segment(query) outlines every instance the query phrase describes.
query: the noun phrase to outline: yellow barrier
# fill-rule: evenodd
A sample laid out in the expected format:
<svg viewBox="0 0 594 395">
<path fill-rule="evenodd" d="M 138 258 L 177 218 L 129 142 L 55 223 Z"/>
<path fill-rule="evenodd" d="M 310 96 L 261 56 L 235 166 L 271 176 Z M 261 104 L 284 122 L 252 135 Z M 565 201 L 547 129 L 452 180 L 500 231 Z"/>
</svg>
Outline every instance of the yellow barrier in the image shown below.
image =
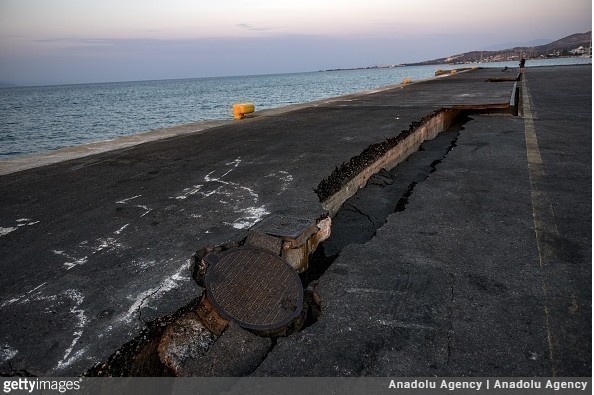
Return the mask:
<svg viewBox="0 0 594 395">
<path fill-rule="evenodd" d="M 247 113 L 252 113 L 255 111 L 255 107 L 254 103 L 235 103 L 237 104 L 233 104 L 233 113 L 234 119 L 238 120 L 239 119 L 243 119 Z"/>
</svg>

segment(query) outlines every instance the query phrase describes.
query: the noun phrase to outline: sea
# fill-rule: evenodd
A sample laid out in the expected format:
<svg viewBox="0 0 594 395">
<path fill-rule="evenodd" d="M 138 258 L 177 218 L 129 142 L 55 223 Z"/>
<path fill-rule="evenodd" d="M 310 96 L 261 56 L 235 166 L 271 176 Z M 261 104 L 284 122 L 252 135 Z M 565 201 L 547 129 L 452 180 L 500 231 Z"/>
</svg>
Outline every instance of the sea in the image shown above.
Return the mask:
<svg viewBox="0 0 594 395">
<path fill-rule="evenodd" d="M 66 147 L 113 139 L 146 131 L 206 120 L 219 120 L 232 119 L 232 104 L 242 102 L 254 102 L 256 110 L 276 108 L 288 105 L 313 101 L 400 83 L 407 77 L 414 81 L 433 77 L 438 69 L 447 70 L 463 67 L 518 67 L 517 61 L 464 65 L 403 66 L 399 67 L 325 71 L 282 74 L 105 83 L 0 88 L 0 160 L 41 153 Z M 526 66 L 533 67 L 550 65 L 591 64 L 592 58 L 559 58 L 557 59 L 529 60 Z"/>
</svg>

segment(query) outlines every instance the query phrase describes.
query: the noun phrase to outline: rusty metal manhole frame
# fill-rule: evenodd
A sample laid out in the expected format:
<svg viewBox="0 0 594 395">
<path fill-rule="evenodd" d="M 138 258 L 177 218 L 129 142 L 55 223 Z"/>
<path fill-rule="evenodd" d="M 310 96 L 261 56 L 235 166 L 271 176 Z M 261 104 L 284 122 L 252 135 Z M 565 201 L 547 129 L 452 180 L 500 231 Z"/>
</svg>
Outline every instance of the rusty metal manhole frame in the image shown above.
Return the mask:
<svg viewBox="0 0 594 395">
<path fill-rule="evenodd" d="M 204 258 L 210 263 L 205 275 L 205 284 L 207 297 L 220 315 L 226 319 L 236 322 L 243 328 L 259 331 L 263 331 L 279 329 L 290 324 L 297 317 L 301 314 L 303 306 L 303 287 L 300 278 L 296 272 L 287 261 L 280 256 L 262 248 L 247 246 L 237 247 L 219 254 L 210 254 Z M 220 304 L 216 297 L 217 293 L 213 288 L 218 282 L 216 276 L 220 275 L 216 270 L 218 265 L 229 255 L 244 252 L 248 253 L 251 251 L 265 255 L 274 261 L 274 265 L 281 265 L 281 270 L 285 270 L 289 281 L 295 285 L 297 295 L 289 295 L 296 296 L 295 309 L 292 313 L 288 314 L 280 320 L 266 324 L 256 324 L 247 322 L 227 311 L 225 307 Z M 251 298 L 246 293 L 245 298 Z M 237 262 L 231 262 L 232 266 Z"/>
</svg>

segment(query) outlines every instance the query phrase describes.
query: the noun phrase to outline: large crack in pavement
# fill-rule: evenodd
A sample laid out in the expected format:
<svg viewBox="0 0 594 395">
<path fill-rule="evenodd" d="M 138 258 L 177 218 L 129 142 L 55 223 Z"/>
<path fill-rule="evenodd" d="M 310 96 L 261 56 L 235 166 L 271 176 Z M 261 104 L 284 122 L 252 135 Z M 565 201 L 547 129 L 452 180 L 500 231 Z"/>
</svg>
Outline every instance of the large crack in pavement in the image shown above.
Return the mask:
<svg viewBox="0 0 594 395">
<path fill-rule="evenodd" d="M 311 306 L 320 308 L 320 300 L 315 301 L 315 288 L 317 281 L 347 245 L 364 243 L 373 238 L 379 228 L 385 224 L 389 215 L 405 210 L 408 202 L 414 195 L 415 186 L 425 181 L 437 170 L 439 165 L 455 147 L 458 137 L 466 122 L 472 120 L 463 112 L 459 112 L 450 127 L 433 138 L 423 142 L 417 151 L 389 171 L 382 169 L 371 176 L 365 185 L 343 203 L 332 220 L 332 234 L 309 256 L 309 269 L 300 275 L 303 286 L 309 293 Z M 206 369 L 203 375 L 211 375 L 216 372 L 244 376 L 251 374 L 275 347 L 275 337 L 262 337 L 228 322 L 213 342 L 213 351 L 204 350 L 198 361 L 189 360 L 195 367 L 186 373 L 182 364 L 173 369 L 159 357 L 168 328 L 200 310 L 202 304 L 201 297 L 170 315 L 148 322 L 144 322 L 145 330 L 102 363 L 99 363 L 87 372 L 87 376 L 160 376 L 197 374 L 196 368 Z M 233 350 L 233 340 L 252 345 L 251 357 L 234 367 L 232 361 L 228 361 L 228 366 L 208 366 L 209 353 Z M 309 311 L 301 328 L 314 325 L 317 319 Z M 199 257 L 215 247 L 208 247 L 194 258 L 194 271 L 199 269 Z M 243 245 L 243 240 L 218 247 L 222 251 Z M 199 313 L 194 319 L 194 324 L 200 320 L 206 330 L 211 330 Z M 384 155 L 376 152 L 376 160 Z M 411 131 L 420 125 L 413 123 Z M 227 356 L 218 359 L 229 360 Z M 365 160 L 367 165 L 371 157 Z M 384 146 L 380 151 L 386 151 Z"/>
<path fill-rule="evenodd" d="M 356 194 L 346 201 L 333 219 L 332 234 L 322 245 L 324 256 L 318 258 L 323 261 L 333 260 L 343 248 L 350 244 L 363 244 L 372 238 L 376 232 L 386 221 L 388 216 L 396 212 L 405 210 L 406 206 L 414 191 L 415 186 L 427 180 L 437 167 L 455 147 L 460 131 L 464 129 L 464 124 L 471 119 L 466 116 L 461 116 L 452 126 L 438 135 L 435 139 L 426 141 L 421 146 L 419 150 L 411 155 L 403 162 L 390 171 L 383 169 L 371 177 L 365 187 L 358 190 Z"/>
</svg>

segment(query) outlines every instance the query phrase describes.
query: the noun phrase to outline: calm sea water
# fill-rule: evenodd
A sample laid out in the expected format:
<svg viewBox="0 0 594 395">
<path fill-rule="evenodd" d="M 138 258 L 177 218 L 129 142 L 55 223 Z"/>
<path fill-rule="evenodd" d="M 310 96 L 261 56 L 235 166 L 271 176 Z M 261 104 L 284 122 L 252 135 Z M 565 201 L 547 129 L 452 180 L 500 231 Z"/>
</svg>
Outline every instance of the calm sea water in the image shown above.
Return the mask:
<svg viewBox="0 0 594 395">
<path fill-rule="evenodd" d="M 380 69 L 351 70 L 252 76 L 90 84 L 55 86 L 0 88 L 0 160 L 98 141 L 111 139 L 140 132 L 202 120 L 232 119 L 231 107 L 233 103 L 247 101 L 254 102 L 257 110 L 273 108 L 351 93 L 398 83 L 407 77 L 415 80 L 432 77 L 437 69 L 453 69 L 461 65 L 443 65 L 439 66 L 415 66 Z M 590 58 L 570 58 L 528 62 L 527 66 L 591 63 Z M 517 67 L 517 62 L 507 62 L 480 65 L 498 67 Z"/>
</svg>

